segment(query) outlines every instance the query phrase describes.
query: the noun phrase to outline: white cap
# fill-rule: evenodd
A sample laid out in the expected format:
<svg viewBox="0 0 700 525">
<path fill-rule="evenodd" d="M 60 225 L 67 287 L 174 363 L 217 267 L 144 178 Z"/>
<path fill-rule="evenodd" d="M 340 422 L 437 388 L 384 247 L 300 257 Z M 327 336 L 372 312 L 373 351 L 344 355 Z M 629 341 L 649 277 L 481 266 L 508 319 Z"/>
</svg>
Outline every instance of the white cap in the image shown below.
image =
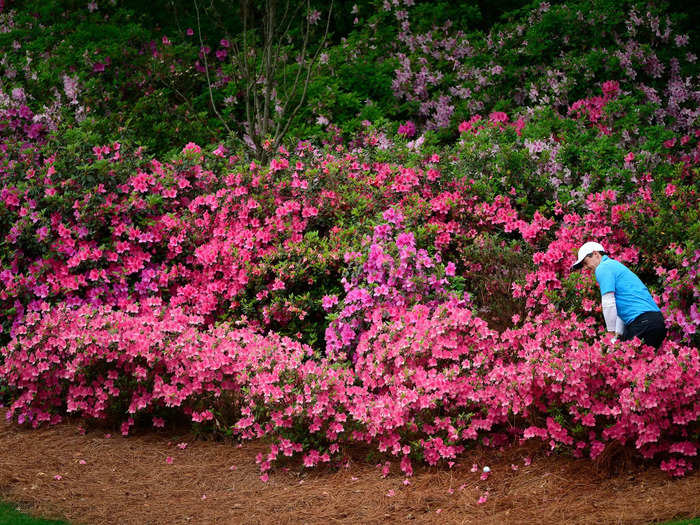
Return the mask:
<svg viewBox="0 0 700 525">
<path fill-rule="evenodd" d="M 580 268 L 584 258 L 588 255 L 594 252 L 598 252 L 605 253 L 605 250 L 602 245 L 596 242 L 587 242 L 581 246 L 578 251 L 578 258 L 576 262 L 570 268 L 574 270 Z"/>
</svg>

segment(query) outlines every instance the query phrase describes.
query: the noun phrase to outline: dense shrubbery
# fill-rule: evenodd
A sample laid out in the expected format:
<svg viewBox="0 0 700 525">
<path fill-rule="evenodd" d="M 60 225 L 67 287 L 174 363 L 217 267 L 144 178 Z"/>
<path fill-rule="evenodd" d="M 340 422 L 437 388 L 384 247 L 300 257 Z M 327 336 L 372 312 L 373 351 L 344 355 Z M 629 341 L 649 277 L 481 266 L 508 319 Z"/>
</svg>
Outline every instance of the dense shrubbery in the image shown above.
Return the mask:
<svg viewBox="0 0 700 525">
<path fill-rule="evenodd" d="M 21 10 L 3 13 L 1 41 L 13 49 L 4 57 L 0 104 L 0 258 L 1 390 L 16 421 L 35 426 L 70 414 L 120 425 L 124 434 L 140 423 L 160 426 L 187 417 L 205 431 L 272 440 L 269 456 L 259 458 L 263 474 L 281 457 L 302 454 L 307 467 L 328 461 L 346 445 L 359 441 L 397 458 L 408 475 L 413 460 L 448 461 L 476 441 L 493 447 L 523 439 L 540 438 L 552 447 L 596 458 L 609 446 L 625 445 L 677 476 L 696 466 L 700 414 L 698 168 L 700 164 L 697 71 L 687 40 L 642 5 L 543 5 L 511 15 L 511 22 L 466 37 L 450 24 L 431 32 L 424 22 L 425 4 L 398 6 L 387 2 L 360 24 L 370 6 L 359 5 L 358 26 L 343 42 L 332 42 L 286 147 L 268 151 L 269 163 L 253 161 L 237 139 L 217 135 L 219 124 L 207 115 L 197 47 L 173 37 L 158 40 L 127 11 L 105 6 L 79 13 L 46 6 L 33 18 Z M 570 273 L 577 246 L 594 238 L 645 280 L 663 310 L 670 337 L 659 352 L 632 342 L 615 344 L 603 333 L 597 287 L 590 276 Z M 578 12 L 603 14 L 604 33 L 586 37 Z M 371 69 L 364 61 L 375 54 L 396 56 Z M 58 19 L 39 40 L 37 20 Z M 564 19 L 570 32 L 548 38 Z M 230 86 L 222 81 L 214 96 L 225 96 Z M 62 18 L 83 21 L 73 30 Z M 369 90 L 378 98 L 362 108 Z"/>
</svg>

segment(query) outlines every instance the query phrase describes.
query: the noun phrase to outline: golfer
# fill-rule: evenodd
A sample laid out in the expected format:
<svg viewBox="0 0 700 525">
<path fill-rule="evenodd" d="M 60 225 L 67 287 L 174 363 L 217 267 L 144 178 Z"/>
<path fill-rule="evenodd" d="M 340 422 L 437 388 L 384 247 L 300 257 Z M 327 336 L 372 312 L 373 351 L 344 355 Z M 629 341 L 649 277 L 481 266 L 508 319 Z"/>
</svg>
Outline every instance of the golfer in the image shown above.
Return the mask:
<svg viewBox="0 0 700 525">
<path fill-rule="evenodd" d="M 595 272 L 595 276 L 601 291 L 603 314 L 608 332 L 615 332 L 623 342 L 638 337 L 646 344 L 658 349 L 666 336 L 666 329 L 663 316 L 647 288 L 635 274 L 621 263 L 607 256 L 602 245 L 595 242 L 587 242 L 579 248 L 577 261 L 572 267 L 572 271 L 584 267 Z"/>
</svg>

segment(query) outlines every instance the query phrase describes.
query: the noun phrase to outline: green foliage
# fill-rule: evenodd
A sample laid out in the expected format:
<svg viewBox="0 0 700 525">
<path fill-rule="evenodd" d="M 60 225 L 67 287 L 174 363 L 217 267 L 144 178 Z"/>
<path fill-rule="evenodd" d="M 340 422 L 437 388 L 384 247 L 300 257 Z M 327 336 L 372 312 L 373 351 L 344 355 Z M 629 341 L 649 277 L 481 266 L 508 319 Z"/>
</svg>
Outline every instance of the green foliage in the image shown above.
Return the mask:
<svg viewBox="0 0 700 525">
<path fill-rule="evenodd" d="M 198 67 L 199 35 L 187 36 L 185 28 L 198 28 L 193 5 L 187 2 L 120 3 L 117 8 L 107 3 L 92 13 L 76 2 L 42 2 L 31 0 L 16 10 L 14 30 L 0 34 L 0 45 L 8 50 L 6 67 L 12 67 L 21 78 L 29 60 L 34 77 L 26 83 L 28 94 L 37 107 L 54 103 L 56 90 L 61 93 L 64 74 L 80 80 L 79 106 L 64 103 L 60 110 L 68 128 L 77 127 L 98 138 L 97 143 L 126 139 L 157 154 L 174 151 L 188 141 L 211 143 L 224 139 L 227 133 L 211 106 L 206 81 Z M 615 35 L 623 34 L 629 10 L 637 1 L 579 0 L 565 4 L 556 3 L 538 17 L 528 18 L 540 2 L 509 1 L 492 4 L 471 0 L 460 2 L 418 2 L 411 9 L 411 30 L 418 35 L 449 23 L 466 34 L 476 53 L 462 61 L 467 70 L 500 65 L 504 71 L 469 98 L 456 100 L 454 113 L 459 119 L 473 115 L 472 100 L 485 102 L 484 111 L 512 111 L 521 105 L 515 94 L 551 83 L 549 73 L 556 72 L 566 99 L 551 101 L 552 107 L 562 112 L 574 99 L 595 94 L 597 82 L 619 76 L 620 64 L 602 50 L 615 46 Z M 362 128 L 362 120 L 399 122 L 417 118 L 419 101 L 398 101 L 392 90 L 400 25 L 393 13 L 384 9 L 382 0 L 334 3 L 330 36 L 309 85 L 307 100 L 291 123 L 288 137 L 329 141 L 348 140 Z M 235 39 L 241 32 L 237 7 L 222 1 L 202 5 L 201 28 L 205 44 L 217 50 L 220 38 Z M 245 119 L 241 96 L 244 86 L 233 80 L 213 92 L 214 101 L 227 122 L 238 123 Z M 655 34 L 638 35 L 665 62 L 675 53 L 671 46 L 660 45 Z M 213 70 L 221 66 L 221 74 L 233 78 L 230 62 L 219 62 L 211 53 L 213 83 L 223 78 Z M 278 73 L 280 86 L 295 76 L 297 65 L 292 61 Z M 451 64 L 438 64 L 447 86 L 458 79 Z M 694 36 L 694 29 L 683 14 L 671 13 L 671 19 Z M 293 19 L 289 34 L 298 37 L 304 18 L 300 16 Z M 455 129 L 437 132 L 439 142 L 450 142 Z M 668 8 L 662 5 L 650 8 L 652 14 L 663 17 Z M 656 79 L 642 76 L 638 80 L 661 89 Z M 505 38 L 494 50 L 485 43 L 500 36 Z M 294 43 L 281 50 L 291 56 L 298 51 Z M 654 109 L 639 107 L 637 112 L 640 119 Z M 95 65 L 110 60 L 102 72 L 93 71 Z M 681 74 L 693 74 L 684 64 Z M 169 46 L 161 43 L 165 36 L 170 40 Z M 672 1 L 671 10 L 681 8 Z M 357 14 L 350 13 L 356 3 Z M 12 49 L 16 41 L 22 48 Z M 301 99 L 292 99 L 292 107 Z"/>
<path fill-rule="evenodd" d="M 195 48 L 189 45 L 176 46 L 155 57 L 153 44 L 163 36 L 156 29 L 142 26 L 134 12 L 120 7 L 113 8 L 106 4 L 91 14 L 83 5 L 77 6 L 67 2 L 29 2 L 16 12 L 14 30 L 0 34 L 0 47 L 13 51 L 6 55 L 6 67 L 13 67 L 21 76 L 26 67 L 27 73 L 22 84 L 33 106 L 58 107 L 65 129 L 77 128 L 91 137 L 90 144 L 129 139 L 160 154 L 182 145 L 183 139 L 207 142 L 214 140 L 217 126 L 208 121 L 206 99 L 199 100 L 202 86 L 201 80 L 193 75 L 191 64 L 196 56 Z M 75 79 L 79 85 L 77 102 L 70 104 L 63 90 L 64 76 Z M 173 64 L 188 64 L 185 68 L 175 69 Z"/>
<path fill-rule="evenodd" d="M 21 511 L 21 507 L 7 503 L 0 502 L 0 525 L 67 525 L 67 522 L 63 521 L 51 520 L 31 516 Z"/>
<path fill-rule="evenodd" d="M 485 233 L 472 240 L 459 239 L 458 275 L 463 282 L 465 290 L 470 294 L 478 315 L 488 320 L 492 328 L 502 329 L 512 326 L 514 314 L 524 318 L 525 307 L 523 299 L 517 300 L 512 297 L 512 285 L 523 280 L 526 274 L 533 269 L 532 260 L 532 251 L 518 241 L 508 240 L 502 235 Z"/>
</svg>

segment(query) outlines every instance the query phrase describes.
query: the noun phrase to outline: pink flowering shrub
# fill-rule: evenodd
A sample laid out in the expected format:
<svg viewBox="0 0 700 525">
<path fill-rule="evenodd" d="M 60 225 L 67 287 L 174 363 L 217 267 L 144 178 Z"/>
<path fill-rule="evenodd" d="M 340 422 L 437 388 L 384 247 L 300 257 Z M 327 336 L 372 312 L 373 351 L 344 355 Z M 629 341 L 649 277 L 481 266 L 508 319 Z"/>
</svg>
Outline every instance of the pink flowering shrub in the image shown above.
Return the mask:
<svg viewBox="0 0 700 525">
<path fill-rule="evenodd" d="M 696 449 L 692 437 L 697 431 L 700 360 L 697 349 L 669 343 L 658 353 L 632 342 L 605 353 L 600 342 L 589 342 L 596 332 L 591 321 L 580 323 L 575 316 L 543 316 L 500 334 L 454 300 L 438 306 L 384 306 L 376 309 L 355 350 L 355 367 L 348 369 L 325 359 L 309 360 L 314 350 L 286 338 L 221 323 L 206 330 L 200 318 L 152 300 L 131 314 L 106 308 L 52 309 L 42 316 L 34 314 L 5 350 L 5 361 L 0 370 L 18 392 L 7 415 L 35 427 L 44 422 L 58 423 L 63 412 L 91 419 L 118 420 L 125 435 L 138 420 L 158 426 L 178 412 L 201 424 L 229 424 L 233 433 L 246 440 L 267 436 L 275 439 L 267 457 L 258 458 L 264 473 L 275 459 L 303 452 L 305 466 L 328 460 L 345 445 L 360 441 L 401 459 L 403 472 L 412 473 L 411 457 L 422 457 L 430 464 L 455 457 L 474 439 L 496 447 L 513 439 L 541 438 L 553 448 L 566 447 L 595 458 L 610 441 L 633 446 L 645 457 L 665 457 L 665 468 L 677 476 L 691 468 Z M 315 447 L 304 446 L 307 434 Z"/>
<path fill-rule="evenodd" d="M 414 234 L 404 229 L 404 217 L 400 211 L 390 208 L 381 215 L 386 222 L 374 227 L 373 237 L 364 239 L 364 252 L 350 252 L 345 254 L 345 261 L 349 267 L 350 279 L 343 278 L 344 294 L 336 315 L 326 331 L 326 350 L 333 355 L 339 350 L 352 355 L 352 349 L 358 337 L 372 317 L 388 307 L 404 309 L 416 304 L 436 305 L 454 296 L 447 289 L 447 274 L 454 274 L 454 264 L 443 265 L 439 253 L 432 257 L 425 249 L 419 248 Z"/>
<path fill-rule="evenodd" d="M 264 395 L 267 401 L 274 401 L 274 377 L 285 369 L 294 371 L 312 351 L 297 342 L 271 335 L 266 338 L 249 329 L 238 329 L 227 324 L 204 329 L 202 317 L 188 314 L 178 308 L 165 308 L 160 301 L 150 300 L 131 312 L 85 306 L 75 309 L 60 307 L 50 310 L 42 316 L 32 314 L 18 335 L 7 347 L 2 373 L 22 393 L 10 406 L 10 415 L 35 427 L 44 421 L 58 422 L 61 417 L 57 410 L 91 419 L 119 418 L 123 421 L 122 431 L 126 434 L 136 418 L 152 420 L 154 426 L 162 426 L 162 417 L 169 413 L 182 412 L 196 422 L 210 421 L 221 411 L 238 417 L 251 414 L 247 396 Z M 262 370 L 270 366 L 270 376 L 266 377 Z"/>
<path fill-rule="evenodd" d="M 532 407 L 550 407 L 538 424 L 524 429 L 524 437 L 539 437 L 549 442 L 550 446 L 571 446 L 576 454 L 587 453 L 594 459 L 610 441 L 633 445 L 645 457 L 672 451 L 674 442 L 683 442 L 697 431 L 695 427 L 698 413 L 697 381 L 692 377 L 699 364 L 697 348 L 668 344 L 658 352 L 637 343 L 624 343 L 609 351 L 602 350 L 601 342 L 586 343 L 586 334 L 591 335 L 592 319 L 582 323 L 568 316 L 545 314 L 517 329 L 501 335 L 530 368 L 523 372 L 522 383 L 516 379 L 510 382 L 510 389 L 516 390 L 518 398 L 532 401 Z M 551 417 L 553 406 L 561 407 L 556 417 Z M 529 389 L 525 395 L 521 389 L 524 384 Z"/>
<path fill-rule="evenodd" d="M 546 36 L 563 19 L 572 23 L 554 39 L 538 38 L 522 19 L 470 40 L 448 24 L 429 33 L 412 32 L 410 1 L 400 9 L 388 1 L 385 9 L 401 26 L 395 94 L 405 102 L 400 122 L 371 122 L 358 113 L 352 136 L 319 113 L 325 144 L 296 140 L 273 151 L 268 141 L 269 163 L 251 162 L 234 142 L 208 144 L 186 134 L 172 155 L 153 155 L 122 140 L 103 140 L 93 121 L 78 122 L 78 107 L 121 91 L 145 90 L 173 75 L 181 82 L 191 80 L 190 62 L 179 61 L 177 36 L 162 36 L 140 48 L 154 67 L 152 79 L 141 78 L 126 63 L 136 50 L 89 50 L 80 67 L 61 72 L 59 105 L 41 109 L 29 68 L 0 96 L 0 399 L 16 422 L 36 427 L 71 415 L 129 430 L 187 420 L 203 431 L 271 442 L 269 453 L 257 457 L 263 475 L 278 461 L 298 454 L 307 468 L 336 459 L 345 447 L 359 442 L 398 462 L 407 475 L 416 459 L 432 464 L 453 460 L 475 442 L 495 447 L 535 438 L 552 448 L 595 459 L 620 445 L 677 476 L 697 467 L 700 364 L 698 360 L 700 229 L 697 177 L 700 152 L 696 94 L 689 89 L 694 60 L 675 56 L 687 43 L 667 25 L 636 9 L 596 13 L 543 4 L 523 16 Z M 614 343 L 604 333 L 598 288 L 591 274 L 570 271 L 578 247 L 587 240 L 599 240 L 612 257 L 631 267 L 645 282 L 664 314 L 669 336 L 658 352 L 634 342 Z M 619 46 L 584 57 L 558 53 L 578 42 L 577 23 L 619 32 Z M 217 96 L 235 91 L 220 66 L 232 45 L 226 38 L 197 56 L 209 56 Z M 4 62 L 5 76 L 24 59 L 20 40 Z M 97 79 L 114 79 L 108 90 Z M 542 55 L 553 62 L 540 69 Z"/>
<path fill-rule="evenodd" d="M 454 459 L 464 448 L 470 439 L 475 439 L 479 433 L 465 432 L 485 407 L 480 404 L 478 391 L 482 388 L 482 376 L 491 368 L 497 349 L 498 333 L 489 329 L 484 321 L 474 316 L 469 309 L 454 301 L 435 306 L 420 304 L 411 308 L 390 306 L 372 312 L 372 325 L 362 335 L 356 350 L 355 372 L 368 392 L 368 401 L 355 416 L 363 421 L 366 429 L 361 438 L 369 442 L 377 441 L 380 448 L 402 458 L 402 471 L 411 474 L 410 454 L 418 453 L 430 464 L 435 464 L 441 459 Z"/>
<path fill-rule="evenodd" d="M 590 339 L 596 332 L 591 321 L 581 323 L 573 316 L 545 314 L 517 328 L 498 334 L 463 307 L 451 303 L 435 309 L 419 306 L 410 311 L 395 310 L 387 321 L 376 315 L 373 326 L 363 335 L 357 350 L 356 372 L 366 386 L 381 396 L 382 413 L 372 415 L 375 425 L 371 431 L 393 445 L 393 453 L 405 452 L 401 438 L 421 436 L 424 458 L 430 463 L 457 455 L 470 440 L 479 439 L 496 446 L 515 436 L 525 439 L 537 437 L 548 442 L 552 448 L 569 447 L 578 455 L 586 454 L 595 458 L 610 441 L 632 445 L 647 457 L 682 450 L 677 463 L 690 469 L 698 447 L 689 443 L 687 437 L 696 435 L 699 411 L 697 370 L 700 364 L 697 348 L 668 345 L 659 353 L 632 343 L 623 345 L 611 352 L 602 351 L 601 343 Z"/>
<path fill-rule="evenodd" d="M 455 180 L 441 189 L 437 158 L 431 156 L 423 168 L 361 163 L 352 156 L 320 160 L 336 190 L 343 190 L 331 170 L 347 170 L 364 183 L 371 179 L 379 190 L 366 190 L 363 199 L 379 217 L 362 225 L 369 233 L 355 245 L 337 225 L 322 234 L 323 221 L 339 220 L 363 200 L 325 190 L 313 201 L 303 186 L 318 183 L 304 171 L 287 174 L 297 161 L 283 153 L 268 170 L 255 167 L 228 176 L 223 186 L 201 163 L 206 153 L 191 145 L 172 166 L 153 165 L 126 178 L 123 206 L 135 206 L 141 193 L 181 191 L 188 208 L 177 216 L 168 213 L 164 199 L 143 207 L 145 230 L 127 222 L 123 227 L 112 207 L 102 211 L 123 235 L 112 241 L 112 250 L 158 261 L 158 266 L 134 266 L 137 279 L 126 278 L 108 294 L 90 292 L 118 267 L 74 264 L 82 223 L 67 227 L 56 221 L 54 267 L 66 277 L 83 275 L 86 295 L 72 294 L 77 309 L 57 301 L 38 281 L 31 289 L 37 298 L 14 325 L 0 371 L 12 394 L 9 416 L 33 425 L 58 421 L 63 413 L 120 423 L 122 432 L 147 421 L 157 426 L 183 416 L 205 426 L 224 428 L 243 439 L 272 438 L 270 453 L 258 459 L 263 473 L 282 457 L 301 453 L 306 466 L 329 461 L 347 445 L 361 441 L 399 459 L 406 474 L 417 457 L 431 463 L 452 459 L 475 439 L 494 446 L 536 437 L 552 446 L 595 458 L 612 441 L 632 448 L 677 476 L 693 468 L 698 416 L 698 347 L 681 345 L 693 332 L 698 317 L 687 299 L 696 259 L 680 259 L 664 277 L 670 288 L 662 302 L 672 330 L 669 340 L 658 354 L 634 343 L 614 346 L 600 340 L 596 290 L 591 280 L 573 280 L 568 270 L 579 242 L 592 236 L 603 240 L 613 256 L 632 266 L 641 253 L 630 245 L 625 222 L 643 217 L 646 187 L 639 188 L 640 198 L 620 204 L 615 190 L 586 196 L 584 214 L 556 208 L 551 219 L 537 212 L 527 221 L 508 196 L 483 201 L 474 185 Z M 479 248 L 485 238 L 520 238 L 525 253 L 533 253 L 533 270 L 513 292 L 523 298 L 523 309 L 509 329 L 499 333 L 472 312 L 473 303 L 460 299 L 459 276 L 466 282 L 476 263 L 488 264 Z M 302 303 L 289 291 L 312 267 L 321 280 L 330 266 L 301 266 L 301 273 L 281 273 L 317 254 L 321 239 L 336 242 L 329 263 L 346 265 L 345 280 L 326 281 L 315 300 L 316 308 L 329 312 L 324 358 L 317 349 L 277 335 L 270 327 L 282 329 Z M 240 328 L 216 320 L 254 297 L 261 303 L 260 317 L 238 318 Z M 112 146 L 94 154 L 114 156 Z"/>
</svg>

